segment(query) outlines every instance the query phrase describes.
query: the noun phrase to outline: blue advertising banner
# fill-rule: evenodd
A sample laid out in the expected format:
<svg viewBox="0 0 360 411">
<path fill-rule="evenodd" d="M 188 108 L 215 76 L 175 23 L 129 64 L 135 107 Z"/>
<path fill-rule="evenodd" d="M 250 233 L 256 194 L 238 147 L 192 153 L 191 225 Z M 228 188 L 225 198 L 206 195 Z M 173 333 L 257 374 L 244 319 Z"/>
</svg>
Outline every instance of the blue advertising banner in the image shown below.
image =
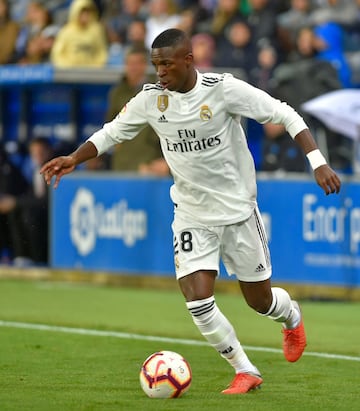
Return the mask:
<svg viewBox="0 0 360 411">
<path fill-rule="evenodd" d="M 272 180 L 258 180 L 258 196 L 259 204 L 267 230 L 272 258 L 274 280 L 326 284 L 354 286 L 360 286 L 360 183 L 344 183 L 340 194 L 326 196 L 318 186 L 313 181 L 291 180 L 276 181 Z"/>
<path fill-rule="evenodd" d="M 110 173 L 100 174 L 90 174 L 78 172 L 64 178 L 58 189 L 53 191 L 51 243 L 52 266 L 56 268 L 76 268 L 156 275 L 174 275 L 171 226 L 173 209 L 169 196 L 170 179 L 163 179 L 122 176 Z M 273 281 L 286 282 L 360 286 L 360 183 L 346 182 L 340 195 L 326 196 L 313 180 L 273 180 L 258 178 L 259 204 L 268 234 L 273 267 Z"/>
<path fill-rule="evenodd" d="M 169 196 L 170 180 L 132 177 L 122 178 L 115 174 L 84 174 L 80 172 L 63 179 L 59 187 L 53 193 L 51 226 L 52 224 L 51 244 L 52 266 L 59 268 L 84 268 L 94 270 L 124 271 L 138 273 L 152 273 L 161 275 L 174 273 L 171 226 L 173 209 Z"/>
</svg>

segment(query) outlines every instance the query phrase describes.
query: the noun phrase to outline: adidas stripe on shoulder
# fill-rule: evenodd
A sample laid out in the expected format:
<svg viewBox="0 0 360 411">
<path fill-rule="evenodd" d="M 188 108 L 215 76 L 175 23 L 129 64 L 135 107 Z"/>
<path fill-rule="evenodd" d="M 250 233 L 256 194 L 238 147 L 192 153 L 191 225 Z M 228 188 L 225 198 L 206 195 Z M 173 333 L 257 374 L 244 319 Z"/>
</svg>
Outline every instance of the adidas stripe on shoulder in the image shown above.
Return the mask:
<svg viewBox="0 0 360 411">
<path fill-rule="evenodd" d="M 201 84 L 208 87 L 212 87 L 218 83 L 224 80 L 225 74 L 209 73 L 205 73 L 207 74 L 203 74 Z"/>
<path fill-rule="evenodd" d="M 159 84 L 161 83 L 156 83 L 152 84 L 148 83 L 143 86 L 143 90 L 146 91 L 156 90 L 159 91 L 163 91 L 163 87 Z"/>
</svg>

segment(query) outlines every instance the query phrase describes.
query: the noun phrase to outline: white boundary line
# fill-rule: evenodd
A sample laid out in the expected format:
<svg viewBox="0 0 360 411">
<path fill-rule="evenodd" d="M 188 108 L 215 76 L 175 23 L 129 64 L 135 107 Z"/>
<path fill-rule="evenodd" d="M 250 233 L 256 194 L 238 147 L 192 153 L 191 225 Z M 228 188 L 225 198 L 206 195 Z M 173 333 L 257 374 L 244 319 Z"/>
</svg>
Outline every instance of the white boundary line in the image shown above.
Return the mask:
<svg viewBox="0 0 360 411">
<path fill-rule="evenodd" d="M 57 332 L 90 336 L 109 337 L 125 339 L 130 339 L 152 341 L 181 344 L 185 345 L 204 346 L 209 346 L 207 342 L 195 340 L 174 338 L 155 336 L 149 336 L 131 333 L 127 333 L 115 331 L 110 331 L 90 329 L 55 326 L 43 324 L 26 323 L 0 320 L 0 327 L 24 329 L 32 330 Z M 335 354 L 314 352 L 304 352 L 303 355 L 323 358 L 343 360 L 360 362 L 360 357 Z M 281 355 L 283 350 L 266 347 L 244 346 L 242 347 L 247 350 L 264 352 L 281 353 Z"/>
</svg>

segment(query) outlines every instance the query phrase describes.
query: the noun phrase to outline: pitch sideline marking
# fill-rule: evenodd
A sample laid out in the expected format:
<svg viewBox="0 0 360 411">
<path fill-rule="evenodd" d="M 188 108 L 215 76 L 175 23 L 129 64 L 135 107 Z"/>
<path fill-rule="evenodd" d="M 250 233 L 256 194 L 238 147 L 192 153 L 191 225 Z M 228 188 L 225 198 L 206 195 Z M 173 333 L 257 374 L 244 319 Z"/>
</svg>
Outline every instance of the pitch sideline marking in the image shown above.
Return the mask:
<svg viewBox="0 0 360 411">
<path fill-rule="evenodd" d="M 111 337 L 125 339 L 131 339 L 181 344 L 185 345 L 210 346 L 207 342 L 188 339 L 183 339 L 155 336 L 148 336 L 139 334 L 114 331 L 110 331 L 90 329 L 56 326 L 42 324 L 26 323 L 0 320 L 0 327 L 16 328 L 34 330 L 59 332 L 71 334 L 85 335 L 90 336 Z M 316 352 L 304 352 L 303 355 L 323 358 L 344 360 L 351 361 L 360 361 L 360 357 Z M 248 346 L 244 345 L 243 348 L 247 350 L 264 352 L 281 353 L 281 355 L 283 350 L 266 347 L 262 347 Z"/>
</svg>

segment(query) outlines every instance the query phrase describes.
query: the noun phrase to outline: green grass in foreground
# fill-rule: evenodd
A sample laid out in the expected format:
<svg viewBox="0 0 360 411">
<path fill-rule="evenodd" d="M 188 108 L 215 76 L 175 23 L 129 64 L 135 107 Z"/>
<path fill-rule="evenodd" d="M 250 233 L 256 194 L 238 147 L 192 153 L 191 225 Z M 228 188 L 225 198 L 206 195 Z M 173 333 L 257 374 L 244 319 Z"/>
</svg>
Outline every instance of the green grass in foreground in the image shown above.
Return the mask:
<svg viewBox="0 0 360 411">
<path fill-rule="evenodd" d="M 184 410 L 191 411 L 240 410 L 264 411 L 299 410 L 359 410 L 360 362 L 304 355 L 298 363 L 288 364 L 281 354 L 248 349 L 249 356 L 262 372 L 264 379 L 263 389 L 246 395 L 236 396 L 224 396 L 219 393 L 232 379 L 233 371 L 210 347 L 206 347 L 136 340 L 0 327 L 0 411 L 7 411 L 86 411 L 136 410 L 143 411 L 169 411 Z M 34 282 L 0 281 L 0 320 L 133 332 L 146 335 L 153 335 L 203 340 L 187 313 L 181 294 L 173 291 L 137 290 L 125 288 L 110 288 L 81 285 Z M 302 302 L 309 343 L 306 352 L 325 352 L 359 357 L 359 325 L 360 303 L 318 303 Z M 173 400 L 150 400 L 141 391 L 138 380 L 141 363 L 150 353 L 162 349 L 178 351 L 188 359 L 193 369 L 193 383 L 186 396 Z M 241 297 L 231 295 L 218 295 L 218 303 L 234 324 L 244 345 L 281 348 L 281 335 L 279 325 L 257 315 L 247 308 Z"/>
</svg>

